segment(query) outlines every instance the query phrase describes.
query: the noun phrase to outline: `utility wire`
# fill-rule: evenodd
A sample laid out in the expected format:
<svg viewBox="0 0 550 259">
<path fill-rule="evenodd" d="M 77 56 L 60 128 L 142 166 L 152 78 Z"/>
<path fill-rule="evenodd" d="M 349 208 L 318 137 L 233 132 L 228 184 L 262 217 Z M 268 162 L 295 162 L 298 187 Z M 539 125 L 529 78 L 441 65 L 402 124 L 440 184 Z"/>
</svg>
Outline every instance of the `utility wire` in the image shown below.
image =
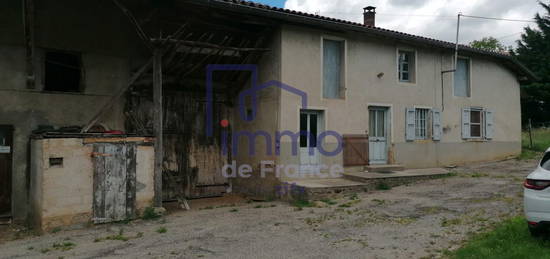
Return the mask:
<svg viewBox="0 0 550 259">
<path fill-rule="evenodd" d="M 499 18 L 489 17 L 475 16 L 469 15 L 465 15 L 463 14 L 461 15 L 462 17 L 475 18 L 479 19 L 494 20 L 508 21 L 515 22 L 537 22 L 533 20 L 529 20 L 513 19 Z"/>
<path fill-rule="evenodd" d="M 495 39 L 501 39 L 511 37 L 522 33 L 524 32 L 518 32 L 511 34 L 498 37 Z"/>
<path fill-rule="evenodd" d="M 402 16 L 423 17 L 432 17 L 443 18 L 456 19 L 456 16 L 446 15 L 440 15 L 418 14 L 399 14 L 381 13 L 377 13 L 377 15 L 388 16 Z M 498 20 L 514 22 L 537 22 L 533 20 L 519 19 L 496 18 L 494 17 L 485 17 L 481 16 L 465 15 L 463 13 L 462 17 L 475 18 L 479 19 L 494 20 Z M 323 12 L 319 11 L 318 13 L 325 14 L 356 14 L 358 13 L 342 12 Z"/>
</svg>

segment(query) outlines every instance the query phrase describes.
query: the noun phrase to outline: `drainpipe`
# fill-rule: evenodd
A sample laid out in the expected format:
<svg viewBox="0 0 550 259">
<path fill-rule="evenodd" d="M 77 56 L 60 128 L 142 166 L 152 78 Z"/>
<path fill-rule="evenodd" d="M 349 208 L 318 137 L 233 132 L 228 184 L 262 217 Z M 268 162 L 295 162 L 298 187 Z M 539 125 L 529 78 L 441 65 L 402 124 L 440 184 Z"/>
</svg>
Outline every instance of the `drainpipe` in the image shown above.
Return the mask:
<svg viewBox="0 0 550 259">
<path fill-rule="evenodd" d="M 451 70 L 447 70 L 441 71 L 441 95 L 442 99 L 441 100 L 442 112 L 443 112 L 445 108 L 444 101 L 444 80 L 443 78 L 444 74 L 448 73 L 452 73 L 456 72 L 457 66 L 458 57 L 459 39 L 460 25 L 460 21 L 462 14 L 463 13 L 459 13 L 457 19 L 456 39 L 455 46 L 454 60 L 453 65 L 453 69 Z"/>
</svg>

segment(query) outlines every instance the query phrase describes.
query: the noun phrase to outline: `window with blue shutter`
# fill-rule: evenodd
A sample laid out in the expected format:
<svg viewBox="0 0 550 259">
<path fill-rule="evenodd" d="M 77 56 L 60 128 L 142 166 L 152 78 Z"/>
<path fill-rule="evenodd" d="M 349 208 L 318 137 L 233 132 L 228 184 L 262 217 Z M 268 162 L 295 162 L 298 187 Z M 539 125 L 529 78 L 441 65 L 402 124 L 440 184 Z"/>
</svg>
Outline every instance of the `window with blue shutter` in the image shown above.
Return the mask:
<svg viewBox="0 0 550 259">
<path fill-rule="evenodd" d="M 343 93 L 344 85 L 343 87 L 344 77 L 343 78 L 344 71 L 344 41 L 341 41 L 325 39 L 323 41 L 323 97 L 328 99 L 343 98 Z"/>
<path fill-rule="evenodd" d="M 491 110 L 486 110 L 485 113 L 485 138 L 488 139 L 492 139 L 494 136 L 494 112 Z"/>
<path fill-rule="evenodd" d="M 442 132 L 441 119 L 441 114 L 440 110 L 436 109 L 433 109 L 432 112 L 432 136 L 433 140 L 438 141 L 442 140 L 441 139 Z"/>
<path fill-rule="evenodd" d="M 414 108 L 407 108 L 406 111 L 406 140 L 409 141 L 414 141 L 416 137 L 415 136 L 415 127 L 416 129 L 415 120 L 415 115 L 416 113 Z"/>
<path fill-rule="evenodd" d="M 470 108 L 466 108 L 462 110 L 462 139 L 492 139 L 494 135 L 494 114 L 492 110 L 475 107 Z"/>
<path fill-rule="evenodd" d="M 469 139 L 470 137 L 470 109 L 468 108 L 466 108 L 462 110 L 462 138 L 465 139 Z"/>
</svg>

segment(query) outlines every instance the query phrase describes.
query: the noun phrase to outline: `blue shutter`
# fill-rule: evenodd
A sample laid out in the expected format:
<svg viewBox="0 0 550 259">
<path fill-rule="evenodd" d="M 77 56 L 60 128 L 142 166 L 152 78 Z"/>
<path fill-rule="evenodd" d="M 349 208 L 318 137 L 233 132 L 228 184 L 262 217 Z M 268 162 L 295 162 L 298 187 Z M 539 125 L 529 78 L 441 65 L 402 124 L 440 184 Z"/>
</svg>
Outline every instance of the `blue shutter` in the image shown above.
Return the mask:
<svg viewBox="0 0 550 259">
<path fill-rule="evenodd" d="M 433 140 L 438 141 L 442 140 L 441 139 L 442 132 L 441 121 L 441 112 L 437 109 L 433 109 L 432 112 L 432 122 L 433 126 L 432 131 L 432 136 Z"/>
<path fill-rule="evenodd" d="M 414 141 L 415 139 L 415 109 L 413 108 L 407 108 L 406 111 L 406 140 L 409 141 Z"/>
<path fill-rule="evenodd" d="M 492 110 L 486 110 L 485 113 L 485 133 L 486 139 L 492 139 L 494 136 L 494 114 Z"/>
<path fill-rule="evenodd" d="M 323 98 L 340 98 L 340 94 L 342 78 L 342 63 L 343 49 L 341 41 L 328 40 L 324 39 L 323 42 Z"/>
<path fill-rule="evenodd" d="M 466 108 L 462 110 L 462 138 L 465 139 L 469 139 L 470 137 L 470 112 L 471 112 L 469 108 Z"/>
</svg>

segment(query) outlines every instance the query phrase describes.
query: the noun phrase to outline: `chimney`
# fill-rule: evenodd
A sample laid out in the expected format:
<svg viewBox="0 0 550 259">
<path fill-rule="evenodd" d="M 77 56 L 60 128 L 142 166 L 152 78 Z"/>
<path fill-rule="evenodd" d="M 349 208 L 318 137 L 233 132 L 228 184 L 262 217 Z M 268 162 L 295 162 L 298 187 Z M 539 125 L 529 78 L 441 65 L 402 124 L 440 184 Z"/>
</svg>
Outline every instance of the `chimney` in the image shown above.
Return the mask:
<svg viewBox="0 0 550 259">
<path fill-rule="evenodd" d="M 367 26 L 375 27 L 375 16 L 376 12 L 375 11 L 376 7 L 370 6 L 368 6 L 362 9 L 364 9 L 364 14 L 363 12 L 364 18 L 364 25 Z"/>
</svg>

